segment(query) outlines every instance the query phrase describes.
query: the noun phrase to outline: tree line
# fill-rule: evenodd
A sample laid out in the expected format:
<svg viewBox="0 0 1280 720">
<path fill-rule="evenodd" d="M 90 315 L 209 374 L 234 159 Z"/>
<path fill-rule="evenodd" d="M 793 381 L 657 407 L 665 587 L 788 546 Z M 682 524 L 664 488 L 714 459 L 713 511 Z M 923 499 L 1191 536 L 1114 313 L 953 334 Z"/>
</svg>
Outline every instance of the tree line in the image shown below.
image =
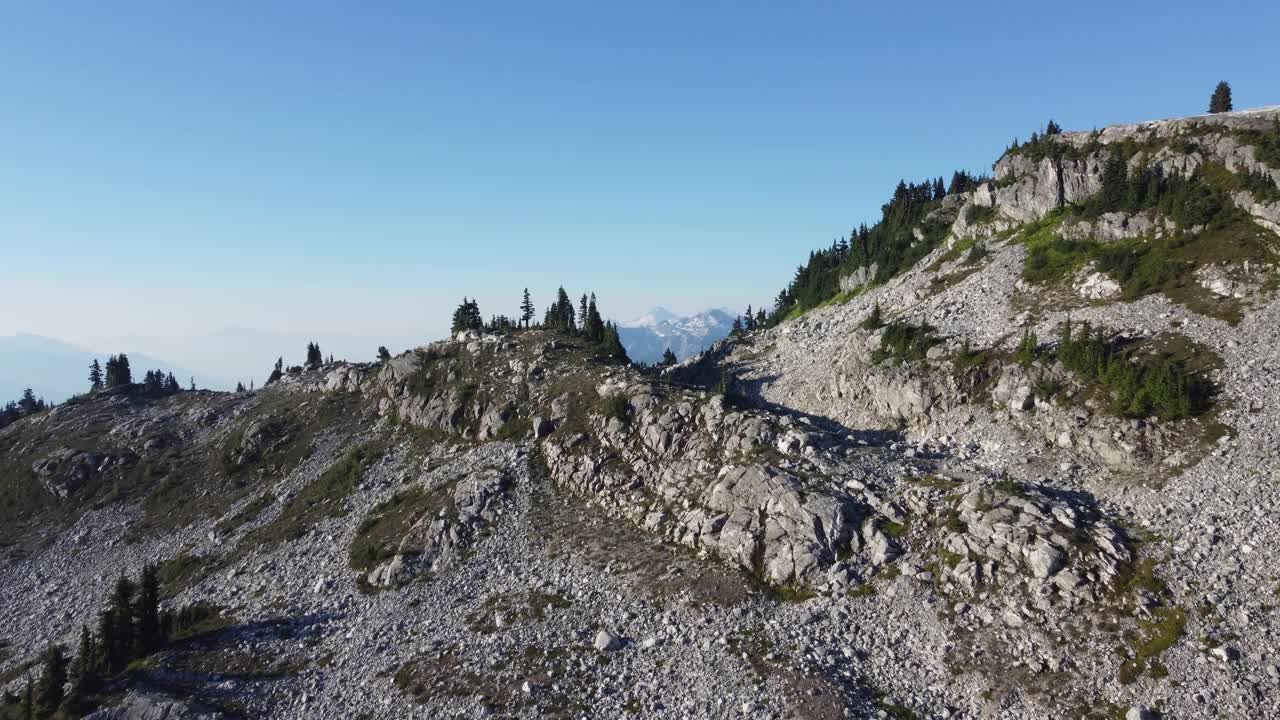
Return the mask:
<svg viewBox="0 0 1280 720">
<path fill-rule="evenodd" d="M 621 342 L 617 327 L 613 322 L 604 320 L 598 309 L 595 292 L 582 294 L 576 305 L 562 285 L 557 292 L 555 302 L 545 309 L 541 323 L 533 323 L 536 313 L 529 290 L 524 288 L 517 316 L 492 315 L 487 324 L 483 319 L 478 303 L 475 299 L 464 297 L 452 314 L 451 333 L 469 330 L 496 332 L 506 332 L 533 329 L 544 329 L 586 339 L 601 356 L 628 361 L 625 349 Z M 379 356 L 381 360 L 385 348 L 379 348 Z"/>
<path fill-rule="evenodd" d="M 944 183 L 943 178 L 927 179 L 919 183 L 900 181 L 889 201 L 881 206 L 881 219 L 869 227 L 864 223 L 853 229 L 848 236 L 836 239 L 829 247 L 811 252 L 806 264 L 798 266 L 792 279 L 779 293 L 763 324 L 759 324 L 758 311 L 754 319 L 760 327 L 776 325 L 791 314 L 810 309 L 840 294 L 840 278 L 860 268 L 868 269 L 872 282 L 884 282 L 908 268 L 931 251 L 946 235 L 948 224 L 937 219 L 926 222 L 926 218 L 947 196 L 971 191 L 990 178 L 958 170 L 953 173 L 950 184 Z M 915 230 L 922 230 L 923 239 L 915 237 Z M 744 332 L 748 322 L 743 318 Z"/>
</svg>

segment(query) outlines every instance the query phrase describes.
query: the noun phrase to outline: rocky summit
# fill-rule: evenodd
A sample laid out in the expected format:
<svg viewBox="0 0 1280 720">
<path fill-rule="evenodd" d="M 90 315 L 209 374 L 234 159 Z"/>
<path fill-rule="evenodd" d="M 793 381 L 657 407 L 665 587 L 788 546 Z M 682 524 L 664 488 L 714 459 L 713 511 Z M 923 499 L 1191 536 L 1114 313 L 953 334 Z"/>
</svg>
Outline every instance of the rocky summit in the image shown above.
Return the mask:
<svg viewBox="0 0 1280 720">
<path fill-rule="evenodd" d="M 84 396 L 0 428 L 0 684 L 16 706 L 53 644 L 109 658 L 82 708 L 90 718 L 537 717 L 592 718 L 1263 718 L 1280 716 L 1280 497 L 1280 107 L 1039 136 L 1007 150 L 988 177 L 929 196 L 892 254 L 855 242 L 837 252 L 832 294 L 809 308 L 796 304 L 671 368 L 637 367 L 601 355 L 585 337 L 546 329 L 469 330 L 377 363 L 315 362 L 255 391 L 150 393 L 130 385 Z M 148 645 L 146 588 L 156 588 L 165 640 Z M 133 616 L 119 617 L 121 579 L 143 578 Z M 124 622 L 142 653 L 104 639 Z M 91 667 L 75 657 L 73 680 Z"/>
</svg>

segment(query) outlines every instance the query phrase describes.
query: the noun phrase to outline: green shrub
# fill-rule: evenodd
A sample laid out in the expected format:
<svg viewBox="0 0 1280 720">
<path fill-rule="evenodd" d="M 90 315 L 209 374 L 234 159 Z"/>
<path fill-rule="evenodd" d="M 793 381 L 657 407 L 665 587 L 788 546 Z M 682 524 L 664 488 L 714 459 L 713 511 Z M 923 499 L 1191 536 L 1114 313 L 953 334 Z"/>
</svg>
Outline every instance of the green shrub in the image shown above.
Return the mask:
<svg viewBox="0 0 1280 720">
<path fill-rule="evenodd" d="M 920 361 L 924 360 L 929 349 L 942 341 L 931 333 L 936 329 L 926 323 L 918 326 L 899 321 L 887 325 L 883 328 L 879 348 L 872 356 L 876 363 L 891 358 L 897 362 Z"/>
<path fill-rule="evenodd" d="M 1255 159 L 1271 167 L 1280 169 L 1280 119 L 1277 119 L 1272 129 L 1268 131 L 1264 131 L 1251 129 L 1247 130 L 1237 130 L 1233 133 L 1237 140 L 1254 147 Z"/>
<path fill-rule="evenodd" d="M 995 206 L 982 206 L 972 202 L 966 207 L 965 214 L 966 222 L 970 225 L 978 225 L 988 223 L 995 219 L 997 214 Z"/>
<path fill-rule="evenodd" d="M 1024 332 L 1014 356 L 1015 361 L 1024 367 L 1030 366 L 1038 357 L 1038 340 L 1036 334 L 1033 330 L 1027 329 Z"/>
<path fill-rule="evenodd" d="M 1089 260 L 1095 249 L 1095 243 L 1055 237 L 1047 241 L 1038 241 L 1029 245 L 1022 275 L 1025 280 L 1040 283 L 1062 279 L 1072 274 Z"/>
<path fill-rule="evenodd" d="M 963 263 L 968 266 L 976 265 L 982 260 L 990 254 L 987 246 L 983 243 L 976 243 L 970 250 Z"/>
<path fill-rule="evenodd" d="M 860 325 L 863 329 L 873 331 L 882 328 L 884 325 L 881 307 L 879 303 L 877 302 L 868 316 L 862 321 Z"/>
<path fill-rule="evenodd" d="M 604 417 L 617 419 L 623 422 L 628 422 L 631 407 L 627 398 L 619 394 L 602 397 L 599 407 L 601 413 Z"/>
</svg>

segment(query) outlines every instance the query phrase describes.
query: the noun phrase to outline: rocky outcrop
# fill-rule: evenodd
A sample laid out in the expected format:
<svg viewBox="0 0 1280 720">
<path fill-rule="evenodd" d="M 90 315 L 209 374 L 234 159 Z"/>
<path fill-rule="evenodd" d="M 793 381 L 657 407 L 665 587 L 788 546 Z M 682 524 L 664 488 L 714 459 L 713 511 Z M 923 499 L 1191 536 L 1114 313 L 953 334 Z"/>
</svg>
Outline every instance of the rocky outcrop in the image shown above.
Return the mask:
<svg viewBox="0 0 1280 720">
<path fill-rule="evenodd" d="M 84 720 L 219 720 L 226 716 L 222 713 L 195 702 L 146 693 L 130 693 L 121 704 L 111 708 L 100 710 L 86 716 Z"/>
<path fill-rule="evenodd" d="M 970 593 L 988 584 L 1026 575 L 1034 582 L 1043 584 L 1070 600 L 1096 601 L 1102 591 L 1111 587 L 1132 558 L 1122 531 L 1098 518 L 1096 512 L 1013 487 L 968 485 L 960 487 L 948 533 L 942 545 L 946 553 L 941 564 L 942 581 Z"/>
<path fill-rule="evenodd" d="M 94 478 L 115 465 L 125 464 L 128 459 L 103 453 L 77 450 L 72 448 L 62 447 L 33 463 L 31 469 L 49 493 L 59 498 L 64 499 L 78 492 Z"/>
<path fill-rule="evenodd" d="M 438 573 L 458 560 L 467 548 L 474 534 L 496 522 L 500 513 L 499 509 L 510 479 L 499 469 L 487 468 L 461 476 L 448 487 L 435 490 L 448 495 L 448 500 L 439 511 L 417 521 L 401 541 L 394 558 L 368 572 L 366 581 L 374 587 L 392 587 L 424 572 Z"/>
</svg>

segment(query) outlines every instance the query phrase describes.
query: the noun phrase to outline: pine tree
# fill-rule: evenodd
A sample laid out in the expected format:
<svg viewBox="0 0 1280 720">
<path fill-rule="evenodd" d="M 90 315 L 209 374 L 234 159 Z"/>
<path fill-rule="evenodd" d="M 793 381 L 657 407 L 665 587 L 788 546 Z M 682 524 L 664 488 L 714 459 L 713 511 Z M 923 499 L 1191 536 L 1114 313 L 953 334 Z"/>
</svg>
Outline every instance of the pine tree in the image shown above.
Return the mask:
<svg viewBox="0 0 1280 720">
<path fill-rule="evenodd" d="M 78 710 L 79 706 L 86 697 L 96 691 L 100 679 L 98 673 L 98 650 L 94 637 L 87 627 L 82 627 L 79 645 L 75 659 L 72 663 L 70 677 L 72 685 L 70 696 L 72 711 Z"/>
<path fill-rule="evenodd" d="M 158 570 L 156 566 L 148 564 L 142 570 L 137 601 L 135 605 L 136 656 L 144 656 L 159 649 L 164 643 L 160 631 L 160 596 Z"/>
<path fill-rule="evenodd" d="M 90 367 L 89 378 L 91 386 L 91 392 L 100 391 L 103 387 L 103 377 L 101 365 L 95 357 Z"/>
<path fill-rule="evenodd" d="M 607 322 L 605 326 L 602 339 L 598 346 L 601 355 L 606 357 L 623 361 L 628 363 L 630 362 L 625 349 L 621 342 L 617 327 L 611 322 Z"/>
<path fill-rule="evenodd" d="M 26 388 L 19 402 L 19 407 L 23 413 L 28 415 L 39 411 L 40 407 L 40 403 L 35 396 L 32 388 Z"/>
<path fill-rule="evenodd" d="M 111 597 L 108 611 L 111 615 L 110 624 L 110 636 L 103 639 L 106 652 L 107 670 L 112 673 L 120 671 L 131 661 L 135 635 L 133 604 L 134 586 L 129 579 L 121 574 Z"/>
<path fill-rule="evenodd" d="M 523 298 L 520 306 L 521 314 L 520 318 L 522 323 L 525 328 L 529 328 L 531 320 L 534 318 L 535 310 L 528 288 L 525 288 L 523 292 Z"/>
<path fill-rule="evenodd" d="M 181 392 L 181 387 L 172 372 L 170 372 L 165 382 L 165 388 L 166 392 L 173 394 Z"/>
<path fill-rule="evenodd" d="M 276 362 L 271 373 L 266 381 L 265 385 L 270 385 L 275 382 L 276 382 L 282 378 L 284 369 L 282 356 Z"/>
<path fill-rule="evenodd" d="M 743 334 L 744 329 L 741 317 L 735 317 L 732 323 L 731 329 L 729 333 L 730 337 L 737 337 Z"/>
<path fill-rule="evenodd" d="M 39 680 L 35 701 L 35 710 L 39 717 L 48 718 L 56 712 L 63 702 L 67 676 L 68 662 L 60 646 L 51 644 L 46 652 L 42 673 Z"/>
<path fill-rule="evenodd" d="M 1054 135 L 1062 134 L 1062 129 L 1054 120 L 1050 119 L 1045 129 L 1044 135 L 1047 137 Z"/>
<path fill-rule="evenodd" d="M 190 383 L 189 390 L 192 391 L 196 391 L 196 386 L 193 375 L 190 378 Z"/>
<path fill-rule="evenodd" d="M 307 368 L 313 370 L 319 368 L 323 363 L 323 357 L 319 344 L 314 342 L 310 342 L 307 347 L 306 362 Z"/>
<path fill-rule="evenodd" d="M 1214 114 L 1229 112 L 1233 109 L 1232 103 L 1231 90 L 1229 84 L 1225 81 L 1220 81 L 1216 87 L 1211 99 L 1209 107 L 1209 113 Z"/>
<path fill-rule="evenodd" d="M 668 367 L 674 365 L 679 361 L 669 346 L 664 351 L 661 362 L 661 366 Z"/>
<path fill-rule="evenodd" d="M 579 309 L 577 317 L 580 319 L 582 334 L 589 334 L 587 313 L 588 307 L 588 296 L 584 293 L 581 297 L 579 305 Z"/>
<path fill-rule="evenodd" d="M 377 353 L 378 361 L 384 363 L 390 361 L 391 357 L 388 349 L 384 346 L 379 346 Z"/>
<path fill-rule="evenodd" d="M 591 293 L 586 309 L 583 322 L 585 334 L 594 342 L 598 343 L 603 340 L 604 330 L 604 322 L 598 310 L 595 293 Z"/>
<path fill-rule="evenodd" d="M 483 322 L 477 301 L 464 297 L 462 303 L 455 309 L 452 320 L 452 332 L 455 333 L 466 330 L 483 330 Z"/>
<path fill-rule="evenodd" d="M 118 385 L 128 385 L 133 383 L 129 359 L 125 353 L 121 353 L 118 357 Z"/>
</svg>

